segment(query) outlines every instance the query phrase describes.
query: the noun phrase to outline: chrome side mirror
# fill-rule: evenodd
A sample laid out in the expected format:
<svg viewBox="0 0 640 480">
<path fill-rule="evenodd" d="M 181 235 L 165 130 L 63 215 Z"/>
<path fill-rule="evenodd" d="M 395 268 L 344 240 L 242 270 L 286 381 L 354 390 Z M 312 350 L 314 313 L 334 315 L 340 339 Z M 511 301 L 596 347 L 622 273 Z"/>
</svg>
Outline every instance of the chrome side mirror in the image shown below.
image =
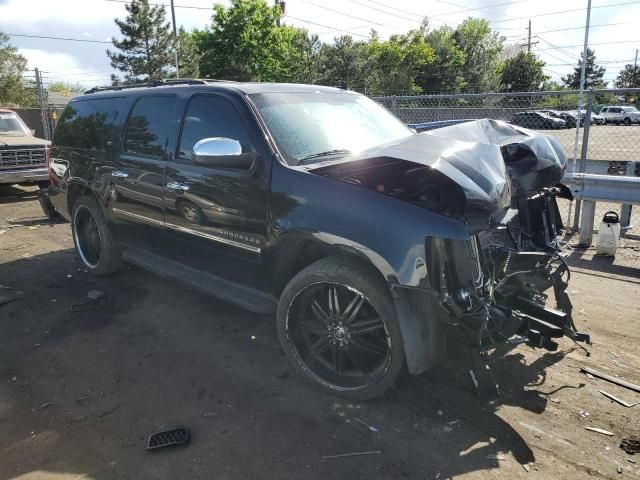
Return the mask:
<svg viewBox="0 0 640 480">
<path fill-rule="evenodd" d="M 239 141 L 233 139 L 221 137 L 212 137 L 200 140 L 193 147 L 192 163 L 197 165 L 223 168 L 246 169 L 250 168 L 254 163 L 256 156 L 254 152 L 243 153 L 241 145 Z"/>
</svg>

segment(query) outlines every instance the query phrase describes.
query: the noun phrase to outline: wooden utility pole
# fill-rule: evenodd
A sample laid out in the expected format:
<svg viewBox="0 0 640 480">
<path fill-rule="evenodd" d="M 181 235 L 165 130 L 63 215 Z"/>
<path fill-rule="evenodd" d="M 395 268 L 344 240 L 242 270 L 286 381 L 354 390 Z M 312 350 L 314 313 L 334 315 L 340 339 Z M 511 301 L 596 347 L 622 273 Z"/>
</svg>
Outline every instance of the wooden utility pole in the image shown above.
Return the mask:
<svg viewBox="0 0 640 480">
<path fill-rule="evenodd" d="M 527 48 L 527 52 L 530 53 L 531 49 L 531 21 L 529 18 L 528 25 L 528 37 Z"/>
</svg>

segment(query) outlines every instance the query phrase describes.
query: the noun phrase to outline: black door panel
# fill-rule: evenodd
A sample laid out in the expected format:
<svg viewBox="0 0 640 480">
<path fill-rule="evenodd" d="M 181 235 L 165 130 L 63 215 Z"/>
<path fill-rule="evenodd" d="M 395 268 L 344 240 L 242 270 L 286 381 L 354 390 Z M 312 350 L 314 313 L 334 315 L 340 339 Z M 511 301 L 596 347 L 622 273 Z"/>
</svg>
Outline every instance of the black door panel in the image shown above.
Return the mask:
<svg viewBox="0 0 640 480">
<path fill-rule="evenodd" d="M 158 234 L 164 227 L 163 197 L 165 168 L 167 163 L 167 148 L 170 122 L 176 103 L 176 95 L 156 95 L 139 98 L 134 105 L 125 128 L 120 154 L 111 173 L 109 194 L 112 215 L 121 241 L 145 248 L 160 249 Z"/>
<path fill-rule="evenodd" d="M 177 242 L 172 250 L 175 259 L 195 268 L 207 270 L 221 277 L 257 288 L 267 288 L 261 284 L 262 275 L 257 274 L 260 268 L 263 250 L 266 244 L 268 184 L 258 164 L 247 170 L 215 168 L 192 164 L 191 160 L 194 144 L 205 138 L 222 137 L 239 141 L 244 152 L 255 152 L 254 143 L 238 112 L 230 100 L 216 95 L 193 95 L 187 106 L 175 160 L 167 164 L 165 173 L 164 196 L 165 225 Z"/>
</svg>

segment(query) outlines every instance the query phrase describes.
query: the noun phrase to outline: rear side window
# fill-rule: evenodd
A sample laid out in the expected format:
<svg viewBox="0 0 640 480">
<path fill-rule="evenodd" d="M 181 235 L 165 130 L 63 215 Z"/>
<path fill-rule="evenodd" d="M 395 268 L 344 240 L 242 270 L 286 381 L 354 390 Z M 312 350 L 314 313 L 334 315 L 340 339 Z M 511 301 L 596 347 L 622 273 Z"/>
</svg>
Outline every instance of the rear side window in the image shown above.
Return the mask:
<svg viewBox="0 0 640 480">
<path fill-rule="evenodd" d="M 126 152 L 159 157 L 165 156 L 168 128 L 174 106 L 177 97 L 172 96 L 153 96 L 140 98 L 135 104 L 128 121 L 125 135 L 124 148 Z"/>
<path fill-rule="evenodd" d="M 74 101 L 68 104 L 59 121 L 54 134 L 54 142 L 55 146 L 94 150 L 104 150 L 115 125 L 123 108 L 125 101 L 123 97 L 106 98 Z"/>
<path fill-rule="evenodd" d="M 243 152 L 252 151 L 249 135 L 240 116 L 229 101 L 221 97 L 209 95 L 196 95 L 190 101 L 185 115 L 178 155 L 178 159 L 190 161 L 195 143 L 205 138 L 218 137 L 225 137 L 241 142 Z"/>
</svg>

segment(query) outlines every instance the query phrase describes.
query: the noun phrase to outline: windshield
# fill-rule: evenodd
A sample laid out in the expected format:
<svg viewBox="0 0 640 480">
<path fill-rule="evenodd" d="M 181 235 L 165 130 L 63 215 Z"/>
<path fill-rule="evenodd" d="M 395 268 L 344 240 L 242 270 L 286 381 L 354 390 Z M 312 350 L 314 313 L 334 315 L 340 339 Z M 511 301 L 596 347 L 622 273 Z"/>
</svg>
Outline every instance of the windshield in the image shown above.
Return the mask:
<svg viewBox="0 0 640 480">
<path fill-rule="evenodd" d="M 0 112 L 0 134 L 11 135 L 29 135 L 30 133 L 19 118 L 15 113 L 5 112 Z"/>
<path fill-rule="evenodd" d="M 336 92 L 310 92 L 299 93 L 263 93 L 250 95 L 264 121 L 289 165 L 295 165 L 334 158 L 361 151 L 371 147 L 410 136 L 414 133 L 394 116 L 374 101 L 361 95 Z"/>
</svg>

